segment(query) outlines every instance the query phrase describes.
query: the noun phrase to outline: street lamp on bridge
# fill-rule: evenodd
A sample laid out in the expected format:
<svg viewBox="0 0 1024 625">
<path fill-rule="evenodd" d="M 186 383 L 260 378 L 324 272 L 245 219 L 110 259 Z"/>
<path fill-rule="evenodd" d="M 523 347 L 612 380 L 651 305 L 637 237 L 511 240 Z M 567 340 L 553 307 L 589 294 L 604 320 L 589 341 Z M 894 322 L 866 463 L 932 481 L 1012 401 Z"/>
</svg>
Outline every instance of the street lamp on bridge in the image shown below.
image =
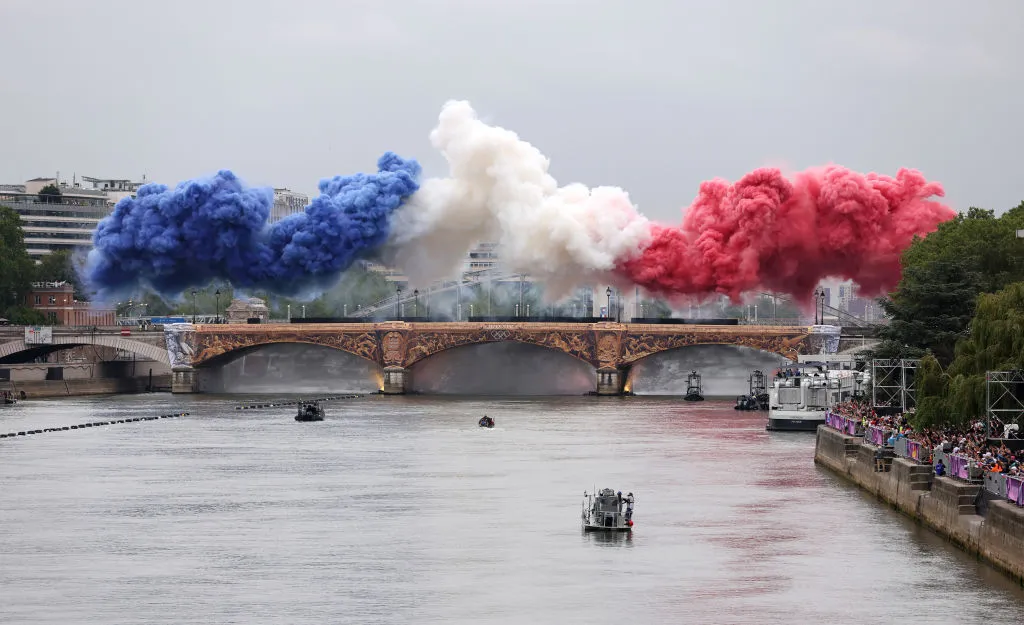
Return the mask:
<svg viewBox="0 0 1024 625">
<path fill-rule="evenodd" d="M 823 288 L 819 286 L 815 289 L 813 294 L 815 299 L 815 325 L 824 324 L 824 310 L 825 292 Z M 820 318 L 819 315 L 819 307 L 820 309 Z"/>
<path fill-rule="evenodd" d="M 220 292 L 218 288 L 215 292 L 215 304 L 216 314 L 215 323 L 220 323 L 219 310 L 219 300 Z"/>
<path fill-rule="evenodd" d="M 194 288 L 191 293 L 193 300 L 193 309 L 192 322 L 194 326 L 196 323 L 196 300 L 197 292 Z"/>
<path fill-rule="evenodd" d="M 611 305 L 612 289 L 608 286 L 606 290 L 607 301 L 606 314 L 606 318 L 611 319 Z"/>
<path fill-rule="evenodd" d="M 396 296 L 395 311 L 395 315 L 396 319 L 400 318 L 400 303 L 401 285 L 396 283 Z"/>
<path fill-rule="evenodd" d="M 419 316 L 418 315 L 418 289 L 414 289 L 414 318 Z"/>
</svg>

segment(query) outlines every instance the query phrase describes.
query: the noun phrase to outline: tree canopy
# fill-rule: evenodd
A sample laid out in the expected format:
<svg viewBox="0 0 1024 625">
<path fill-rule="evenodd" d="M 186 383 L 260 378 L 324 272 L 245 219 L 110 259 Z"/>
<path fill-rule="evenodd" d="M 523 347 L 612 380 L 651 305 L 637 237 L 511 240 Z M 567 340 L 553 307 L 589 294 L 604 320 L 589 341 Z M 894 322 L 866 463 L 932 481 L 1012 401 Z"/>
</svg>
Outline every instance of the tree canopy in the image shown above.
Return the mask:
<svg viewBox="0 0 1024 625">
<path fill-rule="evenodd" d="M 43 203 L 58 204 L 62 203 L 62 193 L 58 187 L 54 184 L 50 184 L 43 187 L 38 193 L 39 201 Z"/>
<path fill-rule="evenodd" d="M 23 308 L 24 298 L 31 286 L 34 275 L 34 262 L 26 251 L 20 217 L 13 209 L 0 205 L 0 315 L 14 323 L 24 323 L 27 317 L 37 318 Z"/>
<path fill-rule="evenodd" d="M 984 415 L 986 403 L 985 385 L 987 372 L 1024 369 L 1024 282 L 1017 282 L 993 294 L 981 294 L 977 301 L 977 311 L 971 321 L 968 335 L 956 345 L 954 359 L 944 372 L 935 357 L 929 354 L 922 359 L 917 372 L 917 413 L 915 417 L 919 425 L 948 422 L 959 422 Z"/>
<path fill-rule="evenodd" d="M 881 331 L 882 349 L 891 351 L 896 345 L 911 353 L 931 350 L 940 364 L 947 365 L 953 360 L 956 341 L 966 336 L 979 294 L 996 292 L 1014 282 L 1024 280 L 1024 241 L 1016 238 L 1016 230 L 1024 228 L 1024 202 L 997 218 L 992 211 L 974 208 L 939 226 L 938 231 L 917 240 L 902 255 L 903 275 L 896 291 L 881 303 L 892 322 Z M 876 357 L 883 357 L 876 349 Z"/>
</svg>

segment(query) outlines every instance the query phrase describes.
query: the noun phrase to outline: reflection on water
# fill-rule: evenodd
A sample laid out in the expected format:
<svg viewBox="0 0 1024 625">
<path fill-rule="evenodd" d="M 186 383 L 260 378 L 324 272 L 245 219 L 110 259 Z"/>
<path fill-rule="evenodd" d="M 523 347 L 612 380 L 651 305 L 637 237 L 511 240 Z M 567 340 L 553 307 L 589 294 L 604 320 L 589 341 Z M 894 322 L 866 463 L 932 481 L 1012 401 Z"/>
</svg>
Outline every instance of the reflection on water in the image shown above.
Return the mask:
<svg viewBox="0 0 1024 625">
<path fill-rule="evenodd" d="M 773 370 L 790 362 L 781 356 L 747 347 L 724 345 L 696 345 L 659 353 L 640 360 L 633 366 L 630 377 L 632 391 L 642 395 L 684 395 L 687 387 L 687 377 L 691 370 L 696 370 L 701 374 L 703 391 L 706 396 L 735 396 L 748 393 L 749 387 L 749 376 L 755 370 L 760 370 L 770 377 Z"/>
<path fill-rule="evenodd" d="M 161 395 L 21 403 L 0 413 L 5 421 L 40 427 L 129 415 L 187 411 L 193 416 L 0 441 L 0 623 L 23 623 L 652 623 L 891 623 L 904 617 L 920 623 L 1024 623 L 1024 593 L 996 572 L 813 464 L 814 435 L 764 432 L 764 414 L 733 411 L 731 402 L 692 404 L 662 398 L 505 398 L 371 397 L 329 403 L 323 423 L 294 423 L 291 410 L 235 411 L 242 398 Z M 580 528 L 580 494 L 597 486 L 634 491 L 637 499 L 632 536 L 585 535 Z M 485 412 L 499 423 L 492 431 L 475 424 Z"/>
</svg>

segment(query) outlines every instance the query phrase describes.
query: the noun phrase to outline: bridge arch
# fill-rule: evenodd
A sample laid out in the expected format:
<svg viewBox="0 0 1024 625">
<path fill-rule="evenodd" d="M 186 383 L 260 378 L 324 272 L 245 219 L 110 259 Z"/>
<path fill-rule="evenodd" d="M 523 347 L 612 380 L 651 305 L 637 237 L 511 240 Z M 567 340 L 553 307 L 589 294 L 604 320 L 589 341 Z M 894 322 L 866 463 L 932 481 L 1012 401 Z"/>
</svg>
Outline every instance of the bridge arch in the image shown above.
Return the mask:
<svg viewBox="0 0 1024 625">
<path fill-rule="evenodd" d="M 170 363 L 166 348 L 116 335 L 56 335 L 52 337 L 52 344 L 26 344 L 23 339 L 19 339 L 0 344 L 0 361 L 21 352 L 45 349 L 49 352 L 86 345 L 103 346 L 133 353 L 147 359 L 166 364 Z"/>
<path fill-rule="evenodd" d="M 290 327 L 284 332 L 261 329 L 251 326 L 237 329 L 220 331 L 215 325 L 214 329 L 198 331 L 194 334 L 194 345 L 191 363 L 193 367 L 205 367 L 223 364 L 234 359 L 231 354 L 240 350 L 248 350 L 241 355 L 255 348 L 278 344 L 303 344 L 334 349 L 368 360 L 375 364 L 380 364 L 380 352 L 376 335 L 373 330 L 352 332 L 304 331 Z"/>
<path fill-rule="evenodd" d="M 676 352 L 683 352 L 688 349 L 706 347 L 718 347 L 737 348 L 749 350 L 754 353 L 778 357 L 786 360 L 790 362 L 796 362 L 797 358 L 795 356 L 791 357 L 786 353 L 762 347 L 722 341 L 723 342 L 699 342 L 669 347 L 643 354 L 631 359 L 623 358 L 620 363 L 624 366 L 633 366 L 641 364 L 654 357 L 664 356 Z"/>
<path fill-rule="evenodd" d="M 215 354 L 210 353 L 204 354 L 202 359 L 193 359 L 193 366 L 197 368 L 208 368 L 225 365 L 263 348 L 279 345 L 306 345 L 319 348 L 332 350 L 352 355 L 375 364 L 379 364 L 377 359 L 352 349 L 348 349 L 343 346 L 325 344 L 321 342 L 306 340 L 269 340 L 265 341 L 255 342 L 225 350 Z"/>
<path fill-rule="evenodd" d="M 477 345 L 499 344 L 504 343 L 532 346 L 551 352 L 564 354 L 595 369 L 598 367 L 591 356 L 592 352 L 583 340 L 573 341 L 571 337 L 556 338 L 549 335 L 523 334 L 512 332 L 505 334 L 490 334 L 472 337 L 467 340 L 450 340 L 461 338 L 457 336 L 451 337 L 447 340 L 431 341 L 420 341 L 408 347 L 403 365 L 409 367 L 435 356 L 461 348 Z"/>
</svg>

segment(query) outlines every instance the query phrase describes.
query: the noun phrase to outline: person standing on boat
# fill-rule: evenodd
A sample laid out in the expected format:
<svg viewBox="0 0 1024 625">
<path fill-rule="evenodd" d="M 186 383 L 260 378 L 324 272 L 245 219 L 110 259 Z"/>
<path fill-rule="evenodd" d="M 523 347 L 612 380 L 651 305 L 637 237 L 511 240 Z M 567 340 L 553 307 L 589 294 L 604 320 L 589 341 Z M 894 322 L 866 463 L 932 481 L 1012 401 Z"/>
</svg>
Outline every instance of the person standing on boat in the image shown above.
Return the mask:
<svg viewBox="0 0 1024 625">
<path fill-rule="evenodd" d="M 632 492 L 629 492 L 626 498 L 626 509 L 625 518 L 627 522 L 629 522 L 633 513 L 634 503 L 634 497 Z"/>
</svg>

